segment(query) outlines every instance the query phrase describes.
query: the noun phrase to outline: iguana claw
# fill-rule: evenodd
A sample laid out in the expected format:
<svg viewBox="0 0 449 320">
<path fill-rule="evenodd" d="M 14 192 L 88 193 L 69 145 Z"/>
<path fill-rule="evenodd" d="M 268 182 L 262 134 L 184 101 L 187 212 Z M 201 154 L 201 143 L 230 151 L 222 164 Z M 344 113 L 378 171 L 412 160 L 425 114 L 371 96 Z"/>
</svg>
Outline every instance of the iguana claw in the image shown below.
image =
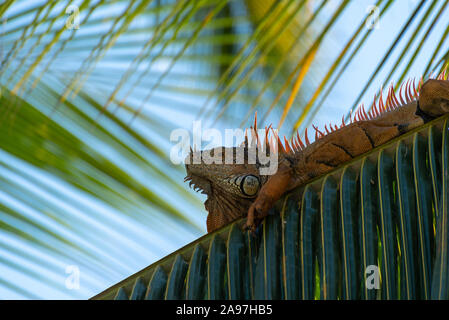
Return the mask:
<svg viewBox="0 0 449 320">
<path fill-rule="evenodd" d="M 246 222 L 244 226 L 245 231 L 246 230 L 248 230 L 252 233 L 254 233 L 256 230 L 257 226 L 255 222 L 256 209 L 255 208 L 255 203 L 253 203 L 250 207 L 248 211 L 247 221 Z"/>
</svg>

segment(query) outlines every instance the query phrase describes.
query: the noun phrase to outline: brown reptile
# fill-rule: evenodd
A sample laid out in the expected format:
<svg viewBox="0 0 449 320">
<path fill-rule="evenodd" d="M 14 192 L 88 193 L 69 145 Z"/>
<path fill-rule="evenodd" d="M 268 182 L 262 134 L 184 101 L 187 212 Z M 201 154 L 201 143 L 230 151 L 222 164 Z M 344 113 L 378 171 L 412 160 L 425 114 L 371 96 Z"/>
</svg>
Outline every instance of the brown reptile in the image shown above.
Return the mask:
<svg viewBox="0 0 449 320">
<path fill-rule="evenodd" d="M 283 194 L 307 182 L 313 178 L 324 174 L 355 157 L 367 152 L 380 145 L 449 111 L 449 84 L 445 71 L 435 79 L 429 79 L 424 83 L 420 81 L 417 90 L 414 81 L 409 81 L 401 88 L 397 97 L 391 86 L 384 103 L 381 95 L 377 106 L 375 101 L 369 113 L 367 114 L 362 105 L 351 122 L 345 125 L 343 120 L 340 127 L 334 126 L 329 130 L 326 125 L 326 134 L 314 127 L 316 131 L 314 143 L 309 143 L 306 129 L 305 145 L 297 135 L 289 144 L 285 139 L 284 145 L 278 140 L 276 149 L 271 142 L 260 149 L 278 152 L 278 171 L 270 176 L 260 174 L 261 165 L 258 161 L 254 164 L 249 164 L 247 160 L 242 164 L 207 164 L 203 162 L 196 164 L 186 164 L 187 175 L 184 181 L 190 181 L 190 185 L 206 194 L 205 208 L 208 212 L 207 223 L 207 231 L 211 232 L 247 214 L 246 228 L 254 231 L 258 223 L 267 215 L 268 211 Z M 216 152 L 222 152 L 223 158 L 227 148 L 222 147 L 204 151 L 197 151 L 197 156 L 207 152 L 212 155 Z M 238 147 L 244 149 L 246 160 L 249 146 L 247 137 L 243 146 L 231 148 L 236 155 Z M 194 155 L 192 151 L 189 156 L 191 161 Z"/>
</svg>

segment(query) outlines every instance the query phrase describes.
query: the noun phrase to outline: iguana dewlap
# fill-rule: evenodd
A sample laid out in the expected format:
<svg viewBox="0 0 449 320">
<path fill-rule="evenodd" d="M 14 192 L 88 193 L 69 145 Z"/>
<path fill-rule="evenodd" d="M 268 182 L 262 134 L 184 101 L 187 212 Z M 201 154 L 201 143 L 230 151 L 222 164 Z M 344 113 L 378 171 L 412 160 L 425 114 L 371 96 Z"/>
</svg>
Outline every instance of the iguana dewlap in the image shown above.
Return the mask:
<svg viewBox="0 0 449 320">
<path fill-rule="evenodd" d="M 284 146 L 278 141 L 278 171 L 270 176 L 259 175 L 260 163 L 250 164 L 186 164 L 187 175 L 186 180 L 208 196 L 204 206 L 208 212 L 207 223 L 207 231 L 211 232 L 247 214 L 247 228 L 254 230 L 257 222 L 267 215 L 268 211 L 283 194 L 307 182 L 313 178 L 326 173 L 344 163 L 432 119 L 449 112 L 449 83 L 444 72 L 437 80 L 432 79 L 420 84 L 416 91 L 414 83 L 408 81 L 402 94 L 402 85 L 398 99 L 391 87 L 384 104 L 381 96 L 378 105 L 374 104 L 368 115 L 361 107 L 351 123 L 325 130 L 326 134 L 316 129 L 315 142 L 309 144 L 306 131 L 305 144 L 297 137 L 289 143 L 285 142 Z M 221 152 L 224 158 L 226 147 L 198 152 Z M 248 142 L 244 146 L 232 148 L 234 153 L 239 148 L 248 149 Z M 190 159 L 194 156 L 191 152 Z"/>
</svg>

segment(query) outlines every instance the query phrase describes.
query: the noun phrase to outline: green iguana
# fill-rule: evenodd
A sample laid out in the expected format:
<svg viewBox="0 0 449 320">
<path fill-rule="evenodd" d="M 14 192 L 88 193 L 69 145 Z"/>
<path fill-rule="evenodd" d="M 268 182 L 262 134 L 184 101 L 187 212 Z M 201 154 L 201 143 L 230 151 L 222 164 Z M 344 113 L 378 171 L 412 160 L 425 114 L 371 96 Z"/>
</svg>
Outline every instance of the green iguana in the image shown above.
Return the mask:
<svg viewBox="0 0 449 320">
<path fill-rule="evenodd" d="M 307 182 L 313 178 L 324 174 L 355 157 L 367 152 L 380 145 L 449 111 L 449 84 L 445 71 L 436 78 L 424 82 L 420 81 L 417 90 L 414 81 L 407 81 L 404 92 L 400 89 L 399 100 L 391 86 L 384 104 L 381 92 L 378 105 L 376 105 L 376 96 L 370 112 L 366 113 L 362 105 L 350 123 L 345 124 L 343 118 L 341 127 L 333 126 L 329 129 L 325 125 L 325 134 L 315 127 L 315 141 L 310 143 L 305 130 L 305 144 L 297 135 L 289 142 L 284 138 L 285 142 L 282 144 L 276 134 L 277 148 L 273 147 L 273 140 L 264 146 L 268 150 L 278 152 L 278 171 L 270 176 L 260 174 L 261 163 L 250 164 L 246 162 L 242 164 L 206 164 L 202 162 L 198 164 L 186 164 L 187 175 L 185 180 L 208 196 L 204 206 L 208 212 L 207 223 L 207 231 L 211 232 L 247 214 L 246 228 L 254 231 L 258 223 L 266 216 L 268 211 L 283 194 Z M 206 151 L 210 153 L 219 152 L 224 155 L 226 148 L 222 147 L 211 150 L 195 151 L 200 155 Z M 248 140 L 246 136 L 245 143 L 240 147 L 245 149 L 245 159 L 247 159 Z M 257 136 L 257 118 L 254 127 Z M 189 155 L 191 160 L 194 155 L 193 150 Z M 266 142 L 269 129 L 266 128 Z M 235 153 L 238 146 L 231 151 Z"/>
</svg>

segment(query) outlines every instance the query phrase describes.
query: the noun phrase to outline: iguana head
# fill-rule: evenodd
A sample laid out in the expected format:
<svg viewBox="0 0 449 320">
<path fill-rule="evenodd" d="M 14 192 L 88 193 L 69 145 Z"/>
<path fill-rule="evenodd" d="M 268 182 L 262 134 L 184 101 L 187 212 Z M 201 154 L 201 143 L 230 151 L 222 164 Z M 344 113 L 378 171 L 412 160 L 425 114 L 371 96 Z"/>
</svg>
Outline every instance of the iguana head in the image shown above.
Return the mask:
<svg viewBox="0 0 449 320">
<path fill-rule="evenodd" d="M 239 147 L 222 147 L 201 151 L 191 151 L 185 160 L 187 175 L 184 181 L 190 181 L 190 186 L 206 195 L 205 207 L 208 212 L 207 223 L 207 231 L 211 232 L 237 219 L 246 215 L 251 205 L 257 197 L 262 186 L 268 181 L 269 177 L 277 172 L 278 166 L 286 157 L 302 149 L 304 145 L 298 135 L 296 141 L 290 143 L 285 139 L 284 145 L 280 140 L 276 131 L 270 126 L 260 130 L 257 129 L 257 113 L 256 113 L 253 126 L 245 134 L 244 142 Z"/>
<path fill-rule="evenodd" d="M 185 179 L 195 190 L 207 195 L 207 199 L 204 204 L 206 209 L 209 213 L 207 219 L 207 231 L 211 232 L 246 214 L 251 204 L 257 196 L 260 189 L 267 180 L 268 176 L 260 174 L 260 163 L 257 161 L 253 164 L 248 163 L 248 148 L 243 146 L 239 147 L 227 148 L 221 147 L 208 150 L 191 152 L 186 159 L 186 167 L 187 175 Z M 244 156 L 243 161 L 236 161 L 237 155 L 240 151 Z M 225 156 L 227 154 L 232 156 L 232 162 L 226 161 Z M 207 160 L 211 158 L 218 160 L 213 163 Z"/>
</svg>

